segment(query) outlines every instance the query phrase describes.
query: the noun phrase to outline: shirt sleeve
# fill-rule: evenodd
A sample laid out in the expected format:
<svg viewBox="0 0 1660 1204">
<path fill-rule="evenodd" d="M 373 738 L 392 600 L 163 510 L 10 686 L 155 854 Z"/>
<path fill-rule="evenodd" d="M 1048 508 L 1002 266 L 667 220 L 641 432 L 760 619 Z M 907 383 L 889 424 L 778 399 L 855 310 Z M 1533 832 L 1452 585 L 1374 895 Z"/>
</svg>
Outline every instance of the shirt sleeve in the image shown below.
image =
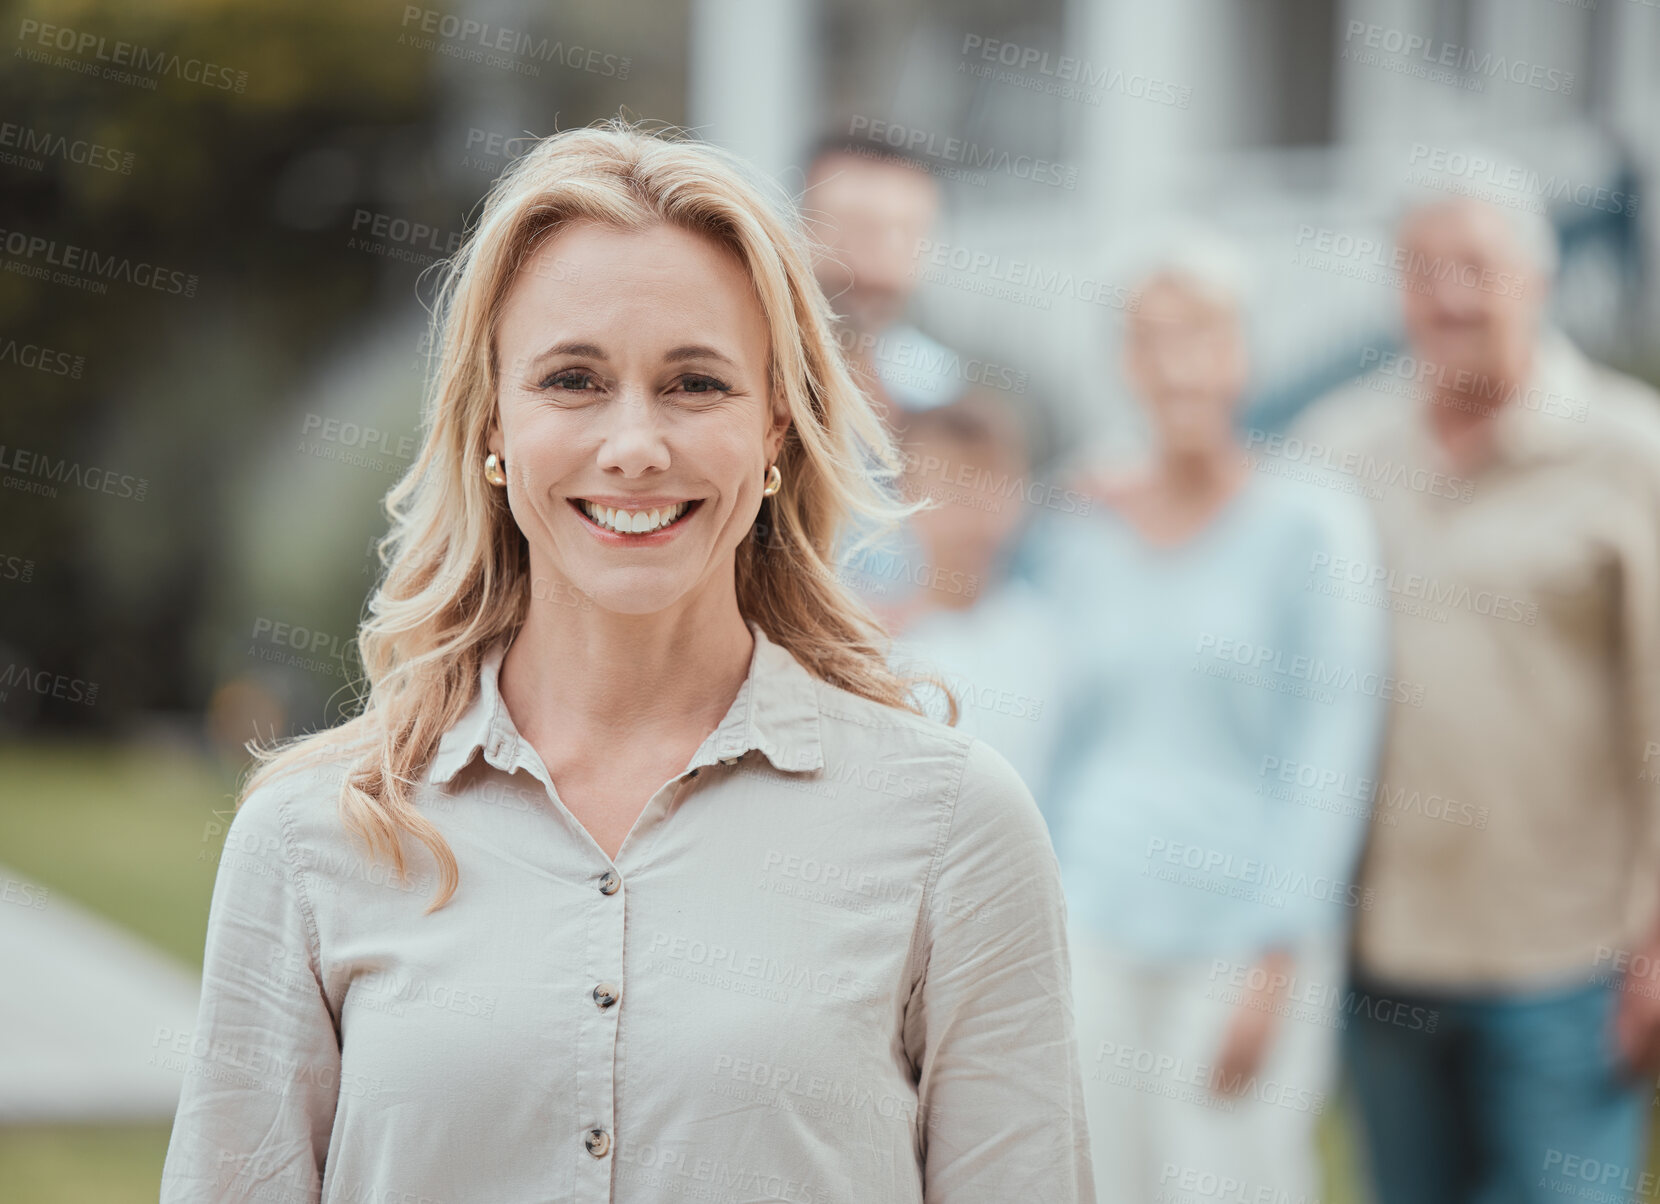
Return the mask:
<svg viewBox="0 0 1660 1204">
<path fill-rule="evenodd" d="M 970 745 L 951 822 L 932 882 L 923 899 L 923 978 L 906 1014 L 905 1043 L 919 1074 L 919 1124 L 926 1204 L 964 1204 L 989 1200 L 1019 1200 L 1037 1204 L 1095 1204 L 1073 1014 L 1064 899 L 1053 849 L 1031 793 L 1005 758 L 977 738 Z"/>
<path fill-rule="evenodd" d="M 1276 796 L 1284 802 L 1273 840 L 1308 886 L 1288 893 L 1279 921 L 1281 941 L 1290 941 L 1347 927 L 1368 901 L 1357 881 L 1359 857 L 1369 828 L 1379 755 L 1389 706 L 1400 692 L 1390 672 L 1390 611 L 1364 596 L 1369 587 L 1352 585 L 1356 572 L 1369 578 L 1383 566 L 1383 554 L 1369 510 L 1356 499 L 1341 497 L 1325 500 L 1302 553 L 1301 576 L 1287 585 L 1297 591 L 1295 652 L 1338 676 L 1327 698 L 1303 698 L 1286 712 L 1292 720 L 1279 745 L 1280 765 L 1265 768 L 1266 785 L 1284 787 Z"/>
<path fill-rule="evenodd" d="M 298 864 L 285 825 L 277 783 L 268 783 L 250 794 L 235 815 L 227 834 L 212 895 L 205 948 L 202 995 L 194 1029 L 186 1038 L 184 1082 L 162 1175 L 161 1204 L 277 1199 L 289 1204 L 318 1200 L 336 1105 L 341 1058 L 336 1025 L 321 984 L 315 918 L 301 886 Z"/>
</svg>

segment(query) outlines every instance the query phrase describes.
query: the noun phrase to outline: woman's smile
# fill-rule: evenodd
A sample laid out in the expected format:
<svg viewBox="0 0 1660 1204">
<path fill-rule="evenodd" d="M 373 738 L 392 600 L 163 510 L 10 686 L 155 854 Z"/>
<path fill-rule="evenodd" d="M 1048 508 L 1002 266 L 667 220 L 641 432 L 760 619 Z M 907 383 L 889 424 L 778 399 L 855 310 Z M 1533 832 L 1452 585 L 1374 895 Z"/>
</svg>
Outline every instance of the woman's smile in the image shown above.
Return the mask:
<svg viewBox="0 0 1660 1204">
<path fill-rule="evenodd" d="M 652 546 L 669 541 L 701 505 L 702 499 L 665 500 L 656 498 L 631 500 L 612 498 L 569 498 L 570 504 L 583 520 L 585 525 L 601 542 L 624 546 Z"/>
</svg>

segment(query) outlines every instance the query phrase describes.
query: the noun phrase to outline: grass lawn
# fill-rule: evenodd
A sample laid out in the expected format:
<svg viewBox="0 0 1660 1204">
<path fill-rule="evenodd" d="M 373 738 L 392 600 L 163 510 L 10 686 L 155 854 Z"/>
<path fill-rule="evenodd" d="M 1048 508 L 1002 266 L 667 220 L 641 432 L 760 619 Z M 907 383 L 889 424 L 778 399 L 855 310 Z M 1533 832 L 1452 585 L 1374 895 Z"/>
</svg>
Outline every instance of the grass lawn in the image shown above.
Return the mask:
<svg viewBox="0 0 1660 1204">
<path fill-rule="evenodd" d="M 235 778 L 207 761 L 167 750 L 34 742 L 0 746 L 0 861 L 128 929 L 193 969 L 199 969 L 209 899 L 222 835 L 212 835 L 215 809 L 228 812 Z M 163 1123 L 126 1126 L 0 1126 L 0 1199 L 10 1204 L 155 1204 L 170 1125 Z"/>
<path fill-rule="evenodd" d="M 173 751 L 95 745 L 34 743 L 0 745 L 0 778 L 7 786 L 0 803 L 0 861 L 132 931 L 195 970 L 200 967 L 208 906 L 222 834 L 208 835 L 216 810 L 230 814 L 234 777 L 206 761 Z"/>
<path fill-rule="evenodd" d="M 0 1198 L 15 1204 L 156 1204 L 170 1125 L 163 1123 L 138 1126 L 92 1126 L 0 1127 Z"/>
</svg>

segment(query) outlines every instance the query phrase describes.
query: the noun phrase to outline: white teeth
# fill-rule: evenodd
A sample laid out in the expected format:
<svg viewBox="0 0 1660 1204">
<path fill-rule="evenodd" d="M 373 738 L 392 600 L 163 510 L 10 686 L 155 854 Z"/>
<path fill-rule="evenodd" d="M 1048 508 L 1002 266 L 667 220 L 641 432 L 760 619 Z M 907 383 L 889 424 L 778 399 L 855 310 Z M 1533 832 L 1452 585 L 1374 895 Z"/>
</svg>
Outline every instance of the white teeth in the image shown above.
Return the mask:
<svg viewBox="0 0 1660 1204">
<path fill-rule="evenodd" d="M 618 533 L 649 533 L 668 525 L 682 515 L 689 503 L 680 503 L 667 507 L 638 511 L 617 509 L 582 500 L 580 504 L 586 514 L 598 524 Z"/>
</svg>

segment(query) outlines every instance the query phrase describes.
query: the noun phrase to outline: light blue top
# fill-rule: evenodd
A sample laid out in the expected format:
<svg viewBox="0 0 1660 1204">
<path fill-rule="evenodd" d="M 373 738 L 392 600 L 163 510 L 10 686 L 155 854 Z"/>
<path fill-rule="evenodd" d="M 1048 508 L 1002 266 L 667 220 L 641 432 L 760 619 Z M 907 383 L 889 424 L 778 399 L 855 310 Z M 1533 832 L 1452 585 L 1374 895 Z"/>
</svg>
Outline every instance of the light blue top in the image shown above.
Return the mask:
<svg viewBox="0 0 1660 1204">
<path fill-rule="evenodd" d="M 1345 585 L 1327 569 L 1338 558 L 1374 565 L 1380 556 L 1370 516 L 1358 498 L 1255 473 L 1202 531 L 1179 546 L 1152 545 L 1113 508 L 1097 505 L 1088 515 L 1048 515 L 1032 533 L 1025 561 L 1039 586 L 1063 609 L 1060 630 L 1068 649 L 1067 713 L 1050 787 L 1041 798 L 1068 891 L 1069 919 L 1144 957 L 1251 956 L 1345 926 L 1365 899 L 1353 880 L 1368 821 L 1375 763 L 1387 705 L 1388 613 L 1368 598 L 1324 592 Z"/>
<path fill-rule="evenodd" d="M 952 402 L 965 391 L 966 381 L 950 369 L 956 357 L 952 350 L 910 324 L 897 324 L 883 332 L 879 337 L 872 357 L 874 370 L 891 398 L 906 410 L 917 411 L 930 409 Z"/>
<path fill-rule="evenodd" d="M 880 529 L 862 516 L 855 516 L 848 526 L 835 559 L 836 570 L 843 584 L 873 608 L 903 603 L 918 590 L 937 579 L 937 569 L 930 561 L 927 550 L 911 520 L 902 520 L 894 527 L 882 530 L 878 541 L 859 551 L 853 551 L 855 540 Z M 890 489 L 889 493 L 898 498 L 897 492 Z"/>
</svg>

